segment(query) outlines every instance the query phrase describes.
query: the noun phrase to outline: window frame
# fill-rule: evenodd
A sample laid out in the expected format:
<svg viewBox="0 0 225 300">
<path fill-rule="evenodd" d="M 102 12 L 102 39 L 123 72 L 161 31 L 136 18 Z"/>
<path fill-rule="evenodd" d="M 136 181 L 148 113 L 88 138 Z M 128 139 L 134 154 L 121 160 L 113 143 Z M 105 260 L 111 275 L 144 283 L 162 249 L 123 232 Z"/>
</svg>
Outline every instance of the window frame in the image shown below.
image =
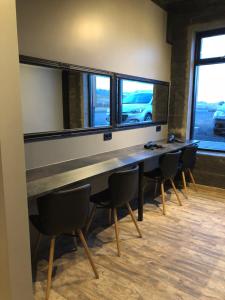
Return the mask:
<svg viewBox="0 0 225 300">
<path fill-rule="evenodd" d="M 19 63 L 40 66 L 51 68 L 55 68 L 63 70 L 68 70 L 81 71 L 85 72 L 89 74 L 110 76 L 110 126 L 104 126 L 94 127 L 79 129 L 65 129 L 57 131 L 51 131 L 32 133 L 24 134 L 24 139 L 25 143 L 38 141 L 55 139 L 59 139 L 78 136 L 95 134 L 109 132 L 133 129 L 137 128 L 150 127 L 160 125 L 164 125 L 168 123 L 169 94 L 170 92 L 170 83 L 168 82 L 150 79 L 107 71 L 98 69 L 91 68 L 65 63 L 49 60 L 29 56 L 21 55 L 19 57 Z M 119 104 L 120 99 L 118 95 L 119 89 L 119 79 L 126 79 L 130 80 L 146 82 L 156 84 L 160 84 L 168 86 L 169 90 L 168 97 L 167 116 L 167 120 L 164 122 L 151 122 L 128 124 L 119 124 L 118 120 L 119 116 L 118 110 Z M 66 120 L 64 120 L 64 125 L 66 124 Z M 63 93 L 65 93 L 65 89 L 63 89 Z M 63 106 L 67 104 L 64 102 Z"/>
<path fill-rule="evenodd" d="M 193 85 L 192 98 L 191 122 L 190 131 L 190 136 L 192 140 L 194 137 L 195 115 L 196 107 L 197 85 L 198 73 L 198 67 L 200 66 L 218 64 L 225 63 L 225 56 L 220 57 L 204 58 L 200 58 L 201 52 L 201 42 L 203 38 L 211 37 L 213 36 L 224 35 L 225 33 L 225 28 L 221 28 L 217 29 L 214 29 L 205 31 L 197 32 L 196 33 L 195 44 L 194 65 Z M 199 149 L 204 150 L 215 152 L 225 152 L 221 150 L 211 149 L 206 149 L 202 147 L 200 144 Z"/>
<path fill-rule="evenodd" d="M 88 122 L 90 127 L 88 129 L 101 128 L 103 127 L 104 128 L 112 127 L 112 112 L 111 108 L 112 98 L 112 76 L 110 76 L 110 101 L 109 105 L 110 109 L 110 125 L 105 126 L 103 125 L 99 126 L 95 126 L 94 123 L 94 117 L 95 111 L 94 113 L 93 98 L 93 91 L 94 87 L 93 84 L 92 75 L 98 76 L 97 75 L 105 76 L 105 74 L 97 74 L 92 72 L 88 72 L 88 90 L 89 98 L 88 96 L 89 104 L 88 108 L 89 114 Z M 87 128 L 85 129 L 87 130 Z"/>
</svg>

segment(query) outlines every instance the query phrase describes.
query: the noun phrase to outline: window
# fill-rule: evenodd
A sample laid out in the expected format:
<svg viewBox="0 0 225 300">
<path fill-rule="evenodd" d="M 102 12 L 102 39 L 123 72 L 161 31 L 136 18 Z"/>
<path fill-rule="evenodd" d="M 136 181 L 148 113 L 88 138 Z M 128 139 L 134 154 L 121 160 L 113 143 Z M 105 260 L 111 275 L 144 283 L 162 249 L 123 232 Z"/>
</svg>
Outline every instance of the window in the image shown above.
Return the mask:
<svg viewBox="0 0 225 300">
<path fill-rule="evenodd" d="M 205 37 L 204 36 L 201 40 L 200 59 L 215 58 L 220 57 L 224 57 L 225 53 L 225 32 L 224 34 L 220 34 L 215 36 Z"/>
<path fill-rule="evenodd" d="M 135 80 L 120 78 L 118 80 L 119 92 L 118 119 L 118 123 L 122 125 L 128 125 L 140 123 L 148 123 L 167 122 L 167 115 L 168 97 L 169 89 L 168 85 L 166 85 L 159 83 Z"/>
<path fill-rule="evenodd" d="M 97 127 L 110 125 L 110 86 L 111 86 L 110 82 L 110 78 L 109 76 L 97 75 L 92 75 L 94 74 L 90 75 L 90 99 L 91 103 L 90 108 L 90 119 L 91 127 Z"/>
<path fill-rule="evenodd" d="M 194 104 L 192 126 L 192 138 L 200 140 L 199 148 L 210 150 L 225 151 L 225 29 L 221 30 L 201 33 L 197 34 L 196 47 L 195 70 Z"/>
</svg>

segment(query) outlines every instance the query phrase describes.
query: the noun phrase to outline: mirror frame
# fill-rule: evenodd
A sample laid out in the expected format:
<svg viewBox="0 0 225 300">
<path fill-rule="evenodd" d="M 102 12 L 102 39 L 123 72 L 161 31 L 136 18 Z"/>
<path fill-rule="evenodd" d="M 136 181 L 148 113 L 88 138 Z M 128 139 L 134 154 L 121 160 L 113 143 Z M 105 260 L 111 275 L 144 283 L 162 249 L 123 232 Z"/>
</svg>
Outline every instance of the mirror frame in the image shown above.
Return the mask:
<svg viewBox="0 0 225 300">
<path fill-rule="evenodd" d="M 19 60 L 20 63 L 25 64 L 40 66 L 65 70 L 69 70 L 82 71 L 88 73 L 99 75 L 105 75 L 110 76 L 111 89 L 110 94 L 110 125 L 92 128 L 71 129 L 67 129 L 56 131 L 51 131 L 32 133 L 24 134 L 24 142 L 30 142 L 44 140 L 54 139 L 58 139 L 77 136 L 86 135 L 109 132 L 139 128 L 145 127 L 149 127 L 159 125 L 163 125 L 167 124 L 168 120 L 169 94 L 170 96 L 170 83 L 168 82 L 150 79 L 118 73 L 97 69 L 91 68 L 70 64 L 28 56 L 20 55 Z M 119 83 L 118 85 L 120 79 L 125 79 L 163 85 L 168 86 L 167 116 L 167 120 L 164 122 L 151 122 L 128 124 L 118 124 L 118 109 L 120 104 L 119 93 Z"/>
</svg>

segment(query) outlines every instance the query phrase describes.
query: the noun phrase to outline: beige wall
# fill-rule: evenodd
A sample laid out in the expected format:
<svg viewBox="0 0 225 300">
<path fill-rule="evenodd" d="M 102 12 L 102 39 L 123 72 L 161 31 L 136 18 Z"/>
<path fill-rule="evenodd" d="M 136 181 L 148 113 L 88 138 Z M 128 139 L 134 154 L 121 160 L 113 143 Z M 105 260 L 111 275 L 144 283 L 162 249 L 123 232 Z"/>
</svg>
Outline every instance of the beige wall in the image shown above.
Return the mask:
<svg viewBox="0 0 225 300">
<path fill-rule="evenodd" d="M 18 33 L 19 37 L 19 48 L 20 54 L 48 59 L 127 74 L 166 81 L 170 81 L 170 66 L 171 48 L 166 42 L 166 13 L 150 0 L 68 0 L 64 1 L 60 0 L 17 0 Z M 27 168 L 32 168 L 75 158 L 83 156 L 130 146 L 150 140 L 162 139 L 167 133 L 167 126 L 163 126 L 163 133 L 156 133 L 154 127 L 113 133 L 113 139 L 108 142 L 103 142 L 102 135 L 95 135 L 31 143 L 26 143 L 26 160 Z"/>
<path fill-rule="evenodd" d="M 150 140 L 159 140 L 167 136 L 167 127 L 168 126 L 164 125 L 161 132 L 156 132 L 155 126 L 151 127 L 136 129 L 114 132 L 112 134 L 112 140 L 108 141 L 103 141 L 103 134 L 90 135 L 86 136 L 82 136 L 73 138 L 59 139 L 48 141 L 37 142 L 31 143 L 26 144 L 26 156 L 27 168 L 29 169 L 54 163 L 56 163 L 59 161 L 64 161 L 96 154 L 115 150 L 119 148 L 125 148 L 131 146 L 140 144 L 145 143 Z M 40 156 L 40 150 L 44 154 Z"/>
<path fill-rule="evenodd" d="M 15 0 L 0 0 L 0 62 L 0 97 L 1 101 L 0 118 L 0 235 L 1 239 L 0 246 L 0 300 L 32 300 L 32 288 L 29 244 L 27 203 L 26 192 L 25 171 L 24 152 L 21 111 L 19 84 L 19 71 L 15 6 Z"/>
<path fill-rule="evenodd" d="M 170 47 L 166 42 L 166 26 L 167 14 L 150 0 L 68 0 L 64 1 L 60 0 L 17 0 L 18 29 L 20 54 L 35 56 L 85 66 L 103 69 L 117 72 L 168 81 L 170 80 Z"/>
<path fill-rule="evenodd" d="M 62 130 L 64 128 L 63 121 L 63 112 L 62 89 L 62 72 L 59 70 L 43 67 L 20 64 L 20 81 L 22 105 L 23 125 L 24 133 Z"/>
</svg>

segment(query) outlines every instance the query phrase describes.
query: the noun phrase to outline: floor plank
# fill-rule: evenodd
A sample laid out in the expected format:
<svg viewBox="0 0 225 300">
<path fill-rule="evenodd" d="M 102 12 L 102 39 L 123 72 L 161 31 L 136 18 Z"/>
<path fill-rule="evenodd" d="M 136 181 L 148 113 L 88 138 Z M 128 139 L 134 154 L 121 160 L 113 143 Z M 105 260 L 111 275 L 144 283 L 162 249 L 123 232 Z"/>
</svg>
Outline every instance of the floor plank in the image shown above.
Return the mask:
<svg viewBox="0 0 225 300">
<path fill-rule="evenodd" d="M 183 207 L 178 206 L 173 192 L 169 193 L 167 203 L 167 216 L 162 216 L 162 208 L 147 203 L 144 208 L 144 221 L 138 223 L 144 238 L 138 238 L 134 225 L 128 215 L 120 221 L 121 257 L 117 257 L 116 245 L 114 237 L 114 230 L 112 226 L 98 233 L 94 232 L 89 236 L 88 242 L 91 246 L 93 257 L 99 272 L 100 280 L 95 280 L 87 260 L 84 256 L 82 247 L 78 247 L 78 251 L 65 254 L 54 262 L 55 268 L 50 299 L 59 300 L 127 300 L 221 300 L 225 300 L 225 191 L 220 189 L 206 188 L 200 186 L 198 193 L 188 188 L 189 195 L 187 200 L 181 193 Z M 46 285 L 47 261 L 42 259 L 38 264 L 37 278 L 34 286 L 35 300 L 43 300 Z"/>
</svg>

